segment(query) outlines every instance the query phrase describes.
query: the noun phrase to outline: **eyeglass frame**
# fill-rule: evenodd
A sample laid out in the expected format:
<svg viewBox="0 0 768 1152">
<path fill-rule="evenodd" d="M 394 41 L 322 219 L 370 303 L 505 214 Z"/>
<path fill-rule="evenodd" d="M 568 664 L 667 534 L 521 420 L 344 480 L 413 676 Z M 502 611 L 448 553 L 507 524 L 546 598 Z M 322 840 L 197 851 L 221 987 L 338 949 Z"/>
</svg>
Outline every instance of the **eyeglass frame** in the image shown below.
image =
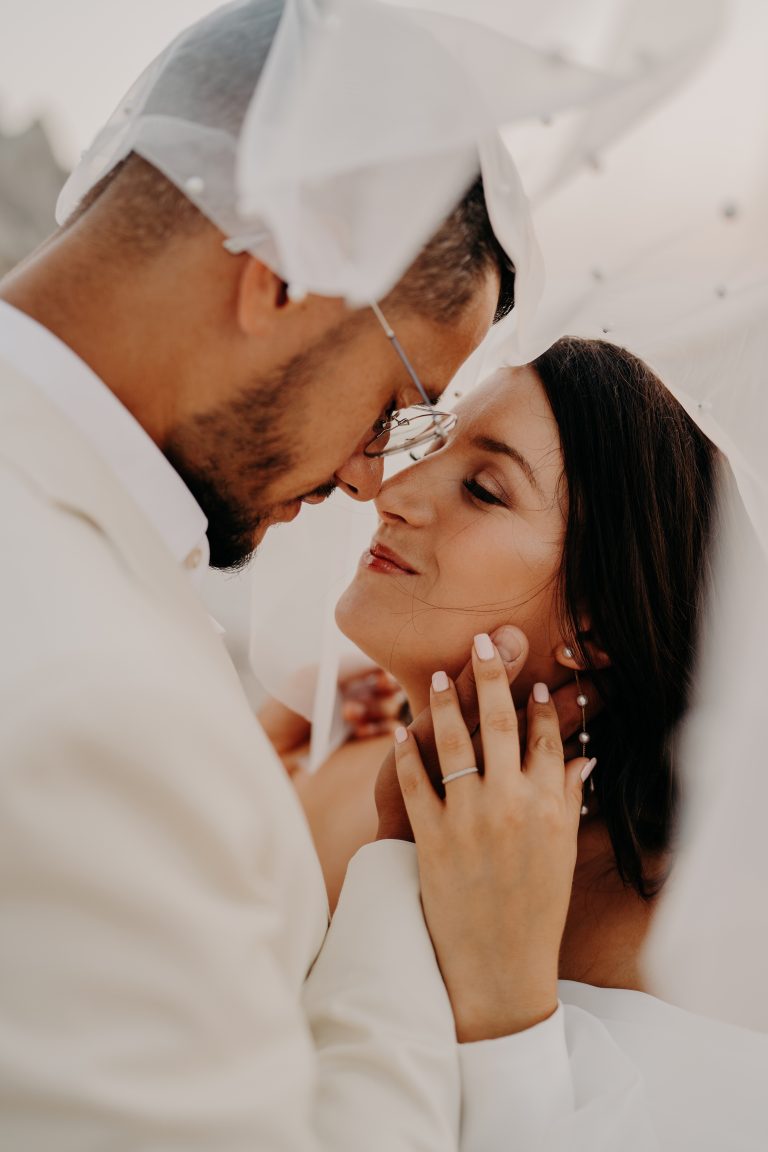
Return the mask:
<svg viewBox="0 0 768 1152">
<path fill-rule="evenodd" d="M 376 302 L 372 302 L 371 307 L 380 325 L 406 370 L 423 401 L 423 405 L 412 405 L 408 407 L 422 407 L 426 409 L 424 415 L 431 414 L 433 419 L 432 424 L 418 440 L 376 452 L 369 451 L 379 438 L 391 430 L 385 426 L 380 429 L 364 447 L 363 453 L 366 457 L 375 459 L 409 450 L 415 446 L 424 444 L 436 439 L 443 439 L 454 426 L 457 420 L 457 415 L 437 409 L 429 397 L 399 340 Z M 396 409 L 385 423 L 401 427 L 410 423 L 410 420 L 397 420 L 399 413 L 408 409 Z"/>
</svg>

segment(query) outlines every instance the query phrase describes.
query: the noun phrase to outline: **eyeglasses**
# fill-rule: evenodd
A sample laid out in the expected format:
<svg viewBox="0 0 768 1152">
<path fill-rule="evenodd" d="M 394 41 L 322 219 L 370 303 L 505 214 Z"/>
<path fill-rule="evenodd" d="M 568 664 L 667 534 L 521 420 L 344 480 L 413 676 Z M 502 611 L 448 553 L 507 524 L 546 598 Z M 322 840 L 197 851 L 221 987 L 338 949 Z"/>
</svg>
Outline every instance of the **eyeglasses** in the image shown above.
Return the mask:
<svg viewBox="0 0 768 1152">
<path fill-rule="evenodd" d="M 424 403 L 393 412 L 385 418 L 380 419 L 374 426 L 374 434 L 363 450 L 365 456 L 372 458 L 390 455 L 403 451 L 407 451 L 436 439 L 443 439 L 454 426 L 457 419 L 456 414 L 439 411 L 433 405 L 395 334 L 375 301 L 371 306 L 376 317 L 422 399 Z"/>
</svg>

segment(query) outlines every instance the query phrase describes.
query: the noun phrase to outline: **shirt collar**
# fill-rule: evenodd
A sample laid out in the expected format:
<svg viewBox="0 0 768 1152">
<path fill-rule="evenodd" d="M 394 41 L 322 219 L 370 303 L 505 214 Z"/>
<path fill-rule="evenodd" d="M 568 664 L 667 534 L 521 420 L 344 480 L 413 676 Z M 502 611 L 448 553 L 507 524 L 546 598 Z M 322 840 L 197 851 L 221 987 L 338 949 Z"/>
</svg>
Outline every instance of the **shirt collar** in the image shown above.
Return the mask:
<svg viewBox="0 0 768 1152">
<path fill-rule="evenodd" d="M 174 558 L 197 581 L 209 566 L 207 519 L 186 485 L 145 430 L 103 382 L 77 354 L 44 326 L 0 299 L 0 357 L 34 384 L 78 429 L 109 466 L 162 538 Z"/>
</svg>

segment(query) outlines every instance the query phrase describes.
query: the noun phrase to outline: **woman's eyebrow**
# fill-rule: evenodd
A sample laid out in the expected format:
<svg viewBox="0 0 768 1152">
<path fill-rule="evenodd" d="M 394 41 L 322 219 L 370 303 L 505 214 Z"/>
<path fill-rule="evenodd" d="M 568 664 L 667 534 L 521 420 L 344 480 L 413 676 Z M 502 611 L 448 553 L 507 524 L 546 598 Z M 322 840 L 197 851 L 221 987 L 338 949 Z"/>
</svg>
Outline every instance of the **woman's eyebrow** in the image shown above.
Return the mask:
<svg viewBox="0 0 768 1152">
<path fill-rule="evenodd" d="M 492 453 L 503 455 L 511 459 L 521 468 L 532 487 L 542 496 L 541 490 L 530 464 L 526 458 L 515 448 L 507 443 L 484 436 L 477 436 L 472 439 L 471 444 L 475 448 Z"/>
</svg>

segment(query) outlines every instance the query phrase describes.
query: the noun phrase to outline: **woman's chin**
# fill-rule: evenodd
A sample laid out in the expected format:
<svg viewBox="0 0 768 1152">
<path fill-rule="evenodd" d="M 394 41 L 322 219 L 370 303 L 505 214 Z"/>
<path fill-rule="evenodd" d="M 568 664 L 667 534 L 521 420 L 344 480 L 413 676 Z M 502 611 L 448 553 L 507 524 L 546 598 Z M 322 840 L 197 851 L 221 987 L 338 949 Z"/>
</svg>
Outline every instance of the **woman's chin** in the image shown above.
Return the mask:
<svg viewBox="0 0 768 1152">
<path fill-rule="evenodd" d="M 342 594 L 336 605 L 335 618 L 339 630 L 368 656 L 377 663 L 384 667 L 380 654 L 376 650 L 379 646 L 370 626 L 370 611 L 366 611 L 366 604 L 357 594 L 354 581 Z"/>
</svg>

